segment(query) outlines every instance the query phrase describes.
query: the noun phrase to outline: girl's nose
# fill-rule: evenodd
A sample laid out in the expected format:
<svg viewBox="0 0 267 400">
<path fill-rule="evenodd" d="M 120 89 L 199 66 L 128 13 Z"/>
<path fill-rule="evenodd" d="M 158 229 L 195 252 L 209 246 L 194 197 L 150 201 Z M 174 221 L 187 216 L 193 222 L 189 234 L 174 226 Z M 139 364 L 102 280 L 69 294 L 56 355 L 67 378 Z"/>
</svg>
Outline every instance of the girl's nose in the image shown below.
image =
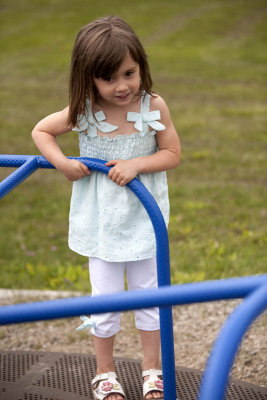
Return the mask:
<svg viewBox="0 0 267 400">
<path fill-rule="evenodd" d="M 116 86 L 116 91 L 119 92 L 125 92 L 128 88 L 128 87 L 125 81 L 124 80 L 120 80 L 118 83 L 117 88 Z"/>
</svg>

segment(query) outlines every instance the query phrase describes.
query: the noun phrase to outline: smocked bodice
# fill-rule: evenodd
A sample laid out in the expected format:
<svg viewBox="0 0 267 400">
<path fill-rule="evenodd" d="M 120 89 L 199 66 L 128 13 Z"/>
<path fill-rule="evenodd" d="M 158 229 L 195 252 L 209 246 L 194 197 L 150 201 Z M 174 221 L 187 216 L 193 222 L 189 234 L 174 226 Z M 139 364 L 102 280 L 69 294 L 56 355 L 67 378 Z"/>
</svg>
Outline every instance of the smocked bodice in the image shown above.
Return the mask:
<svg viewBox="0 0 267 400">
<path fill-rule="evenodd" d="M 149 111 L 150 101 L 150 95 L 146 95 L 141 98 L 140 112 L 127 112 L 127 121 L 135 123 L 132 126 L 138 131 L 131 134 L 119 134 L 113 137 L 96 134 L 98 130 L 104 134 L 117 131 L 118 127 L 109 123 L 105 122 L 106 117 L 103 111 L 98 111 L 93 116 L 89 100 L 87 100 L 87 105 L 85 115 L 80 115 L 77 122 L 77 126 L 73 130 L 79 132 L 79 143 L 81 156 L 86 157 L 100 158 L 106 160 L 117 158 L 128 159 L 149 155 L 154 153 L 157 149 L 155 137 L 156 131 L 164 130 L 165 126 L 159 122 L 160 118 L 160 110 Z"/>
</svg>

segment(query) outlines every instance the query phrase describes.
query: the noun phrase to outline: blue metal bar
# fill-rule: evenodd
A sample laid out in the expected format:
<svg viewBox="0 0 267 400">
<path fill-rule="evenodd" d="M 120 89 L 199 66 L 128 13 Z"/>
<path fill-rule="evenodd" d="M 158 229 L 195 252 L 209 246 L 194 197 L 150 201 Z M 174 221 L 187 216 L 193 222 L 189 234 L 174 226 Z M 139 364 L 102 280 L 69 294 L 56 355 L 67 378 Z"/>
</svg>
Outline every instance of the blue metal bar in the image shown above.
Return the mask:
<svg viewBox="0 0 267 400">
<path fill-rule="evenodd" d="M 141 291 L 134 291 L 105 296 L 76 298 L 0 307 L 0 324 L 6 324 L 69 317 L 84 314 L 98 313 L 112 311 L 120 311 L 159 306 L 165 308 L 160 308 L 161 338 L 163 374 L 165 389 L 165 398 L 169 400 L 176 400 L 174 349 L 171 305 L 176 304 L 186 304 L 197 302 L 211 301 L 249 296 L 236 310 L 229 319 L 216 342 L 205 372 L 201 389 L 199 400 L 222 400 L 226 387 L 228 375 L 239 343 L 247 328 L 252 322 L 267 306 L 267 275 L 206 282 L 176 286 L 170 287 L 170 274 L 168 236 L 166 227 L 160 210 L 153 198 L 141 183 L 135 179 L 127 185 L 141 201 L 149 215 L 155 231 L 157 247 L 157 260 L 159 288 Z M 38 168 L 54 168 L 44 157 L 36 156 L 0 156 L 0 166 L 20 168 L 0 183 L 0 196 L 6 194 Z M 105 161 L 85 158 L 77 158 L 90 168 L 107 174 L 110 168 L 105 166 Z"/>
<path fill-rule="evenodd" d="M 2 325 L 37 321 L 78 316 L 82 314 L 95 314 L 114 311 L 123 311 L 160 306 L 164 307 L 172 305 L 181 305 L 195 303 L 241 298 L 249 295 L 267 284 L 267 275 L 255 276 L 229 279 L 186 284 L 161 287 L 157 289 L 148 289 L 140 291 L 131 291 L 94 297 L 86 296 L 64 299 L 51 300 L 32 303 L 18 304 L 0 307 L 0 324 Z"/>
<path fill-rule="evenodd" d="M 234 359 L 236 353 L 243 336 L 252 322 L 267 308 L 267 283 L 265 283 L 247 297 L 234 311 L 227 320 L 216 341 L 207 364 L 202 382 L 199 396 L 199 400 L 223 400 L 228 378 Z"/>
<path fill-rule="evenodd" d="M 0 183 L 0 199 L 3 197 L 27 178 L 37 169 L 38 169 L 38 163 L 36 157 L 32 156 L 27 158 L 24 163 L 20 163 L 19 168 L 12 173 L 6 178 L 2 181 Z M 4 165 L 7 166 L 15 167 L 18 165 L 14 165 L 10 164 L 8 165 Z"/>
<path fill-rule="evenodd" d="M 17 168 L 21 166 L 30 159 L 34 157 L 34 158 L 38 159 L 38 156 L 28 155 L 11 155 L 1 154 L 0 157 L 0 167 L 8 167 Z"/>
<path fill-rule="evenodd" d="M 159 287 L 171 284 L 170 275 L 169 246 L 168 235 L 164 219 L 158 206 L 152 195 L 148 192 L 142 183 L 136 179 L 130 181 L 127 185 L 135 194 L 139 199 L 145 208 L 151 220 L 155 233 L 157 248 L 157 265 L 158 283 Z M 174 345 L 172 313 L 172 307 L 170 306 L 160 310 L 160 326 L 162 357 L 162 361 L 163 379 L 165 383 L 165 396 L 170 400 L 176 400 L 175 368 Z M 108 174 L 110 168 L 105 165 L 105 161 L 88 158 L 77 158 L 91 169 Z M 2 166 L 11 166 L 27 163 L 28 156 L 0 156 L 2 160 Z M 44 157 L 34 156 L 39 168 L 54 168 Z M 14 183 L 13 188 L 19 183 Z"/>
</svg>

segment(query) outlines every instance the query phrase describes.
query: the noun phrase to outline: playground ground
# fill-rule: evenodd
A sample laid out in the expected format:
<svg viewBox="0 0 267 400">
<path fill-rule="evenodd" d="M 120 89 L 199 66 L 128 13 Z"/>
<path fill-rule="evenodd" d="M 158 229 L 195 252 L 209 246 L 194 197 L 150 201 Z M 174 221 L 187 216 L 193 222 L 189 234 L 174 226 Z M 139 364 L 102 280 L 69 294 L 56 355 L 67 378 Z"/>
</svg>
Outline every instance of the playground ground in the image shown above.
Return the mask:
<svg viewBox="0 0 267 400">
<path fill-rule="evenodd" d="M 200 370 L 204 370 L 207 357 L 211 349 L 212 344 L 226 318 L 238 304 L 238 300 L 196 304 L 173 308 L 173 319 L 175 343 L 175 351 L 176 365 Z M 12 325 L 0 328 L 0 351 L 7 350 L 42 351 L 71 353 L 94 354 L 92 335 L 87 331 L 76 332 L 75 328 L 80 325 L 79 317 L 61 320 Z M 255 321 L 243 340 L 232 371 L 232 378 L 237 379 L 261 386 L 267 387 L 267 359 L 266 338 L 267 312 Z M 142 355 L 141 345 L 138 334 L 134 326 L 133 313 L 123 313 L 121 325 L 121 330 L 116 339 L 114 353 L 118 357 L 141 359 Z M 25 297 L 20 291 L 8 293 L 2 290 L 0 296 L 1 304 L 12 304 L 16 302 L 26 302 L 44 300 L 51 297 L 50 292 L 45 295 L 31 296 L 27 293 Z"/>
</svg>

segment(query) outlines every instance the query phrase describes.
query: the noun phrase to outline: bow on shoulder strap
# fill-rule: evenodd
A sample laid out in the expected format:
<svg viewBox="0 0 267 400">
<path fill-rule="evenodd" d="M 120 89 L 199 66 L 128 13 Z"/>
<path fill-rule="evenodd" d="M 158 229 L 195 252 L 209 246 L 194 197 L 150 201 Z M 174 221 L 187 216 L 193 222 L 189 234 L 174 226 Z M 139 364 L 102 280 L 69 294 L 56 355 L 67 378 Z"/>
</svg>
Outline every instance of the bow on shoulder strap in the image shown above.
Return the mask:
<svg viewBox="0 0 267 400">
<path fill-rule="evenodd" d="M 137 130 L 141 132 L 144 128 L 143 123 L 147 124 L 153 129 L 157 131 L 161 131 L 167 128 L 157 120 L 160 120 L 160 111 L 158 110 L 154 110 L 156 111 L 152 111 L 145 113 L 128 112 L 127 117 L 127 121 L 131 122 L 135 122 L 134 126 Z"/>
<path fill-rule="evenodd" d="M 102 121 L 106 120 L 106 117 L 103 111 L 100 111 L 95 113 L 95 120 L 91 113 L 88 115 L 84 116 L 84 115 L 79 119 L 78 123 L 78 127 L 73 128 L 73 131 L 83 132 L 88 130 L 91 134 L 92 136 L 96 136 L 97 134 L 97 129 L 104 133 L 109 133 L 117 129 L 118 127 L 114 125 L 104 122 Z"/>
</svg>

